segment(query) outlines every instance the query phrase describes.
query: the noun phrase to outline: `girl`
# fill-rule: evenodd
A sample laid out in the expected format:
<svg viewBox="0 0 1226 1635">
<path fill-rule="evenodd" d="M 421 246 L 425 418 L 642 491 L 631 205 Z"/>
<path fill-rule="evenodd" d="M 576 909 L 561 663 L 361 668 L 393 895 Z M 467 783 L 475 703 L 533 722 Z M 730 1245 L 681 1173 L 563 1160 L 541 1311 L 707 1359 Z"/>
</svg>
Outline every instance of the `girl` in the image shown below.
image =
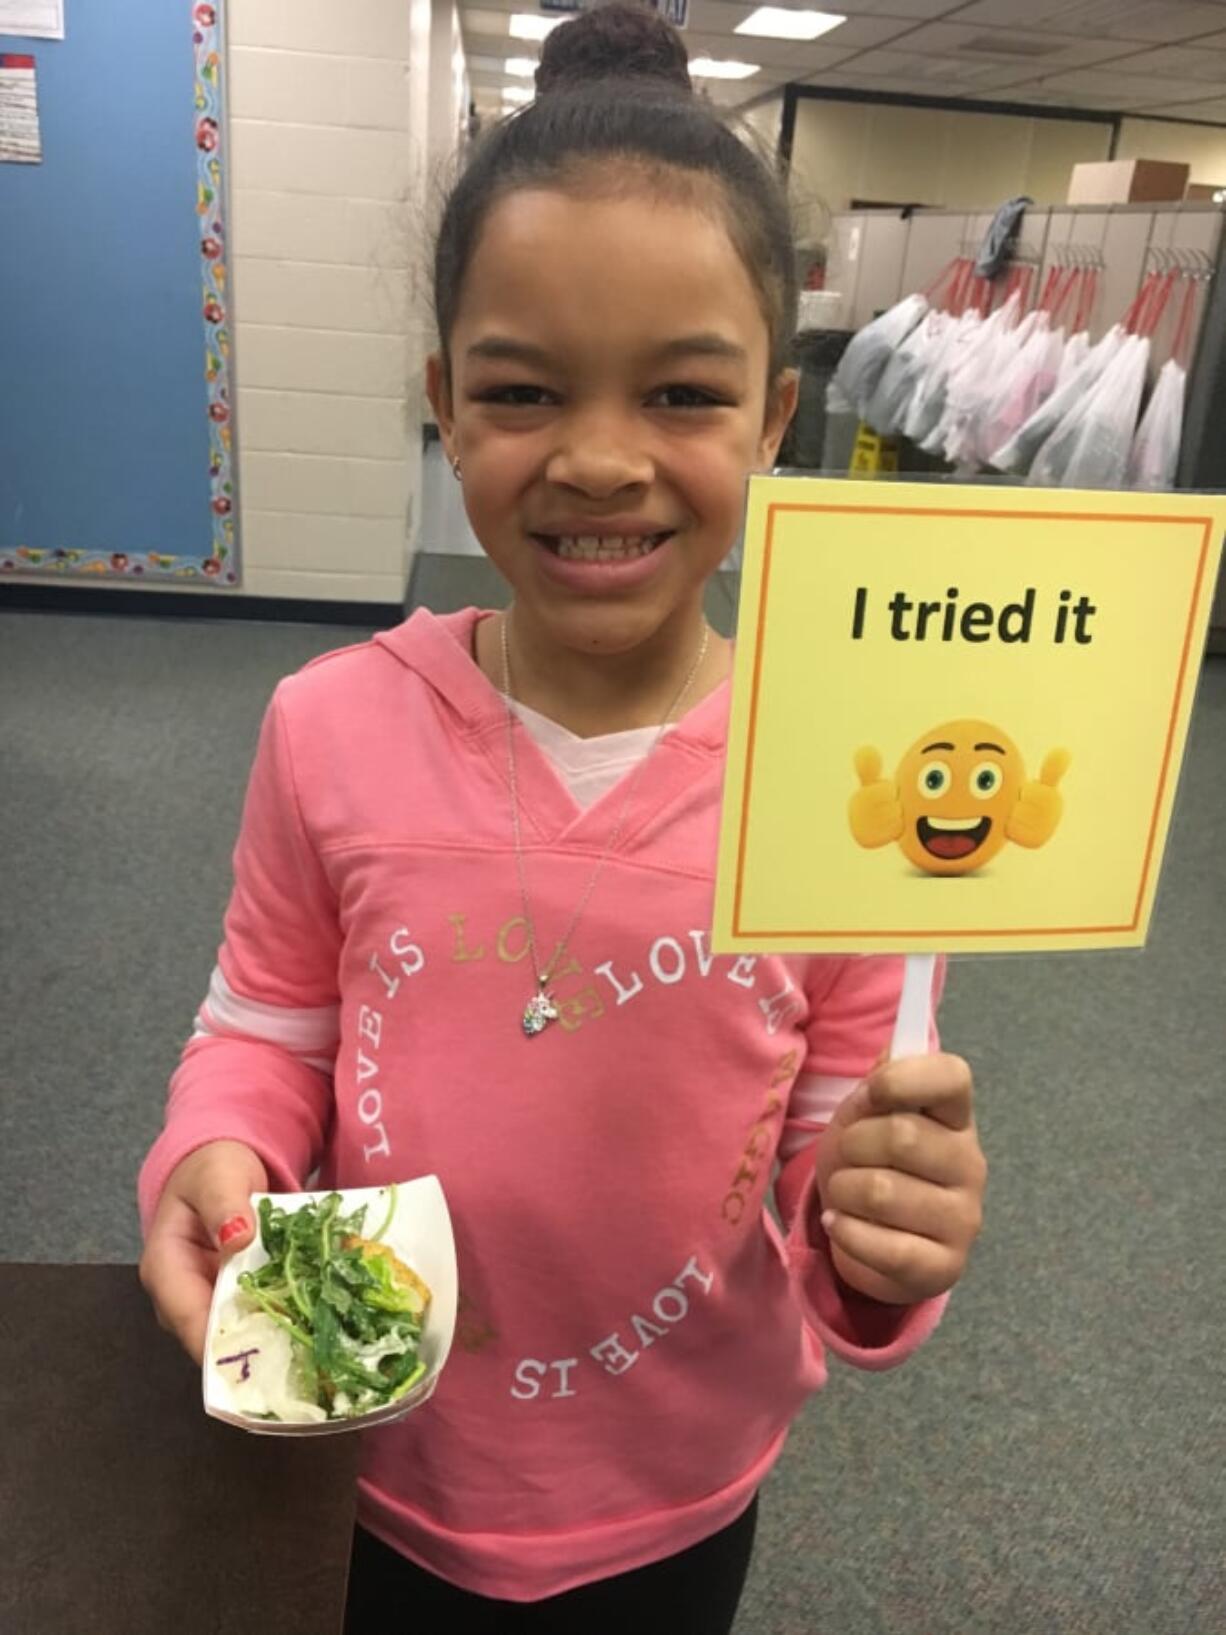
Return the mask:
<svg viewBox="0 0 1226 1635">
<path fill-rule="evenodd" d="M 490 132 L 448 200 L 435 258 L 439 350 L 429 363 L 428 389 L 476 536 L 515 591 L 509 614 L 416 615 L 368 643 L 324 656 L 279 685 L 267 713 L 248 792 L 218 967 L 172 1085 L 166 1126 L 142 1168 L 143 1279 L 164 1322 L 198 1361 L 218 1258 L 251 1240 L 251 1190 L 369 1184 L 435 1172 L 453 1212 L 463 1302 L 455 1349 L 433 1400 L 365 1441 L 347 1625 L 351 1633 L 423 1626 L 437 1612 L 457 1630 L 728 1632 L 744 1584 L 760 1487 L 805 1399 L 825 1381 L 824 1347 L 867 1369 L 897 1364 L 932 1330 L 977 1232 L 984 1177 L 965 1063 L 946 1054 L 886 1063 L 903 962 L 889 958 L 713 958 L 708 943 L 731 650 L 703 621 L 703 587 L 737 539 L 747 473 L 770 467 L 797 398 L 788 359 L 796 295 L 786 210 L 772 173 L 691 93 L 680 39 L 651 13 L 618 4 L 580 16 L 549 36 L 534 104 Z M 773 1179 L 785 1236 L 763 1207 Z"/>
</svg>

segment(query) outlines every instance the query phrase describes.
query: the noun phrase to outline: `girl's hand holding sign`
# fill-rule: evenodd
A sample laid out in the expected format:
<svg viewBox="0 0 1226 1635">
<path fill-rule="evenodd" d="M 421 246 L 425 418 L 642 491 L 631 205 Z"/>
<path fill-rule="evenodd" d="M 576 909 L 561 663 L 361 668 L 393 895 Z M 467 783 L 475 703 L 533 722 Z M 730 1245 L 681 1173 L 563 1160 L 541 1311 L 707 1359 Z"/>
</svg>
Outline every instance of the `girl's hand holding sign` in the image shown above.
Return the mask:
<svg viewBox="0 0 1226 1635">
<path fill-rule="evenodd" d="M 960 1279 L 981 1224 L 986 1168 L 973 1117 L 973 1083 L 969 1065 L 956 1055 L 934 1054 L 879 1062 L 856 1090 L 843 1101 L 819 1142 L 816 1163 L 818 1194 L 813 1207 L 829 1240 L 834 1266 L 842 1280 L 860 1293 L 891 1304 L 908 1304 L 946 1292 Z M 816 1218 L 811 1236 L 819 1241 Z"/>
</svg>

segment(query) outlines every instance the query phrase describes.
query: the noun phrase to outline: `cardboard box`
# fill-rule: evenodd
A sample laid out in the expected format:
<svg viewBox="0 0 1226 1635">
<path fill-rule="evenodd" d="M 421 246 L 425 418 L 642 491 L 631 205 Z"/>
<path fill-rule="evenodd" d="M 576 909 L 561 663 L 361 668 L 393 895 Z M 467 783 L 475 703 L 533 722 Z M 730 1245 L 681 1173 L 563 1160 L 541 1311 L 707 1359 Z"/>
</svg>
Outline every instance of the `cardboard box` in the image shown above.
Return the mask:
<svg viewBox="0 0 1226 1635">
<path fill-rule="evenodd" d="M 1072 171 L 1067 198 L 1069 204 L 1110 204 L 1179 201 L 1184 199 L 1190 173 L 1190 165 L 1156 160 L 1135 159 L 1074 164 Z"/>
<path fill-rule="evenodd" d="M 1189 201 L 1204 201 L 1213 202 L 1218 199 L 1219 195 L 1226 201 L 1226 182 L 1211 184 L 1189 182 L 1186 189 L 1185 198 Z"/>
</svg>

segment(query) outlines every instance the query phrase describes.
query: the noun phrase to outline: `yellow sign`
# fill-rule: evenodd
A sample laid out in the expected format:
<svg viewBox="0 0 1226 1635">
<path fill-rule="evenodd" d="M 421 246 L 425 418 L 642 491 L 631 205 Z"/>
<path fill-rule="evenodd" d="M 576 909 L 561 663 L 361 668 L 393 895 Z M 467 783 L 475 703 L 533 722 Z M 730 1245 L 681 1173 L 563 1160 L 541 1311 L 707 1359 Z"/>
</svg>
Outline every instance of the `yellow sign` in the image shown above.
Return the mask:
<svg viewBox="0 0 1226 1635">
<path fill-rule="evenodd" d="M 871 477 L 880 473 L 894 474 L 898 470 L 898 446 L 896 440 L 881 436 L 862 422 L 858 429 L 849 470 L 852 476 Z"/>
<path fill-rule="evenodd" d="M 754 477 L 750 485 L 713 940 L 718 952 L 984 952 L 1140 946 L 1146 937 L 1183 751 L 1226 523 L 1226 497 Z"/>
</svg>

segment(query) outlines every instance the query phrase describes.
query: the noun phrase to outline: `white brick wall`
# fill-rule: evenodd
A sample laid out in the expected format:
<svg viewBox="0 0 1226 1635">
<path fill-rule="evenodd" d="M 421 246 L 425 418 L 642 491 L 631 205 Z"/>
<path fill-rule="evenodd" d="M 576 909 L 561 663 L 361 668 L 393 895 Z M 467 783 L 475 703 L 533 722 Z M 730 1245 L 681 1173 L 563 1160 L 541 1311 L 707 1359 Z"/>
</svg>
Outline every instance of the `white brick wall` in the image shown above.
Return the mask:
<svg viewBox="0 0 1226 1635">
<path fill-rule="evenodd" d="M 420 220 L 421 158 L 412 151 L 412 89 L 423 86 L 419 64 L 409 72 L 416 34 L 408 0 L 243 0 L 229 9 L 230 249 L 244 592 L 310 599 L 400 602 L 405 591 L 421 470 L 419 271 L 426 257 L 410 225 Z"/>
</svg>

